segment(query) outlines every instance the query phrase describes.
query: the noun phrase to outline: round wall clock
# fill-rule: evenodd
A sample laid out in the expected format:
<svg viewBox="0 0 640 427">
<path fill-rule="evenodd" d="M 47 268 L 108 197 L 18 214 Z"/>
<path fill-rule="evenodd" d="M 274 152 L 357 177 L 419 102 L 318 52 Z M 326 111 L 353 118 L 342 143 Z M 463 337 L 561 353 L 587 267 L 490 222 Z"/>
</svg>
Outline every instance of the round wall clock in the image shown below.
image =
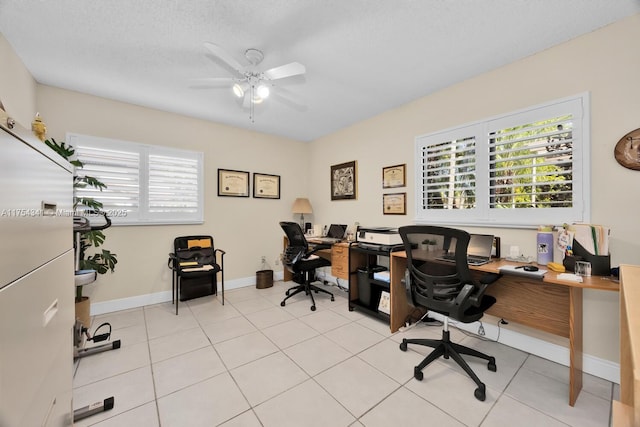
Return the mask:
<svg viewBox="0 0 640 427">
<path fill-rule="evenodd" d="M 627 168 L 635 170 L 640 170 L 640 128 L 628 133 L 619 140 L 614 149 L 614 155 L 619 164 Z"/>
</svg>

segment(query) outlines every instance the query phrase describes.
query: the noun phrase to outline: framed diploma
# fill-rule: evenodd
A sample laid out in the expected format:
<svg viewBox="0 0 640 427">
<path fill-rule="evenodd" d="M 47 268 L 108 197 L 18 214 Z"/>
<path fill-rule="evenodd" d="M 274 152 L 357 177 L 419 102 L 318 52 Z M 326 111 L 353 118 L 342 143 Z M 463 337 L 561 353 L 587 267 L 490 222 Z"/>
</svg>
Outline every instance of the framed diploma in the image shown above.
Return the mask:
<svg viewBox="0 0 640 427">
<path fill-rule="evenodd" d="M 390 193 L 388 194 L 383 194 L 383 215 L 406 215 L 406 193 Z"/>
<path fill-rule="evenodd" d="M 253 173 L 253 198 L 280 199 L 280 175 L 274 175 L 264 174 L 258 173 Z"/>
<path fill-rule="evenodd" d="M 389 188 L 402 187 L 406 186 L 406 164 L 400 164 L 402 165 L 389 166 L 382 169 L 383 188 Z"/>
<path fill-rule="evenodd" d="M 247 197 L 249 197 L 249 172 L 223 169 L 218 169 L 218 196 Z"/>
</svg>

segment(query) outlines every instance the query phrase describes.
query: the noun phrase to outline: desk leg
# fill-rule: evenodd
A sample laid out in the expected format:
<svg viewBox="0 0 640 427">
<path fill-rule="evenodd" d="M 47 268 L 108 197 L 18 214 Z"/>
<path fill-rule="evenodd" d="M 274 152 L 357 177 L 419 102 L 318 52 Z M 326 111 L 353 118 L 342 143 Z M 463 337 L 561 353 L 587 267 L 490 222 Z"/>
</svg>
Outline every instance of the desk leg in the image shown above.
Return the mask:
<svg viewBox="0 0 640 427">
<path fill-rule="evenodd" d="M 574 406 L 582 387 L 583 379 L 583 288 L 571 286 L 570 289 L 570 316 L 569 320 L 570 326 L 570 379 L 569 402 L 570 406 Z"/>
<path fill-rule="evenodd" d="M 390 296 L 391 300 L 390 323 L 390 331 L 393 333 L 399 330 L 399 328 L 405 325 L 405 322 L 410 312 L 409 302 L 406 295 L 405 287 L 401 282 L 404 277 L 405 271 L 407 267 L 407 258 L 395 257 L 392 252 L 390 259 Z"/>
</svg>

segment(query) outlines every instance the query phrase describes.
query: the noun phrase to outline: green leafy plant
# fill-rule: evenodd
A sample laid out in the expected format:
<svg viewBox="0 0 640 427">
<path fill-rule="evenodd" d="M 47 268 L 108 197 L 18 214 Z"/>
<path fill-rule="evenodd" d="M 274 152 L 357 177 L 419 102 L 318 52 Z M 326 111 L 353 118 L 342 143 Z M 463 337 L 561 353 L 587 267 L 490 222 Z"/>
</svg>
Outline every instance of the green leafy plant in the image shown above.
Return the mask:
<svg viewBox="0 0 640 427">
<path fill-rule="evenodd" d="M 97 248 L 102 246 L 106 238 L 105 234 L 100 230 L 92 230 L 81 234 L 80 243 L 80 247 L 75 250 L 79 250 L 79 269 L 84 270 L 95 270 L 99 274 L 104 274 L 108 272 L 114 272 L 117 261 L 117 255 L 104 248 L 92 253 L 88 253 L 92 247 Z M 58 142 L 53 138 L 44 141 L 44 143 L 55 151 L 62 157 L 69 162 L 77 169 L 84 166 L 82 162 L 76 159 L 70 160 L 75 153 L 75 149 L 64 142 Z M 74 189 L 79 188 L 93 187 L 101 191 L 108 187 L 95 177 L 74 173 L 73 182 Z M 103 207 L 103 203 L 91 197 L 78 197 L 74 191 L 73 208 L 75 212 L 79 206 L 100 214 Z M 83 286 L 76 286 L 76 301 L 82 300 L 82 290 Z"/>
</svg>

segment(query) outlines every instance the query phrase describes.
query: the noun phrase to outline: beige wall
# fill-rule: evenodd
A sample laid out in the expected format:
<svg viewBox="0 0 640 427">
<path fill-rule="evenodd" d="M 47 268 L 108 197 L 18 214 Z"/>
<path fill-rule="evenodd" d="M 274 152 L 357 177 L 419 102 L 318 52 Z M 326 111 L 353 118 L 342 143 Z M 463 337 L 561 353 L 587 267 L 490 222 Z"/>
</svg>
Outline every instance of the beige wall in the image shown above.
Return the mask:
<svg viewBox="0 0 640 427">
<path fill-rule="evenodd" d="M 310 195 L 318 216 L 325 222 L 342 221 L 372 226 L 398 226 L 412 222 L 414 216 L 413 153 L 415 136 L 424 134 L 584 92 L 591 92 L 591 189 L 591 218 L 593 223 L 605 224 L 612 228 L 611 239 L 612 264 L 626 263 L 640 264 L 640 229 L 637 218 L 640 207 L 640 172 L 628 170 L 618 165 L 613 156 L 613 149 L 618 140 L 628 132 L 640 127 L 640 56 L 631 40 L 640 40 L 640 14 L 509 65 L 466 81 L 313 142 L 310 147 L 310 156 L 317 160 L 311 164 L 311 175 L 320 179 L 310 180 Z M 586 291 L 584 299 L 585 352 L 612 361 L 618 361 L 618 294 L 612 292 Z M 407 163 L 408 169 L 408 216 L 382 215 L 382 193 L 395 191 L 381 189 L 381 167 Z M 358 201 L 331 202 L 329 195 L 329 165 L 351 160 L 358 160 Z M 535 256 L 535 230 L 494 229 L 490 231 L 501 237 L 503 254 L 512 245 L 517 245 L 528 255 Z"/>
<path fill-rule="evenodd" d="M 14 119 L 24 127 L 29 128 L 32 120 L 36 112 L 36 83 L 20 59 L 14 52 L 12 48 L 0 32 L 0 101 L 4 107 L 5 111 L 10 112 L 12 118 Z"/>
<path fill-rule="evenodd" d="M 171 289 L 171 275 L 166 265 L 167 255 L 171 251 L 174 236 L 193 234 L 210 234 L 214 236 L 216 246 L 226 251 L 225 262 L 225 280 L 231 281 L 255 276 L 255 272 L 261 268 L 260 257 L 265 254 L 272 267 L 282 247 L 282 232 L 277 221 L 292 219 L 291 204 L 295 197 L 305 194 L 307 186 L 306 163 L 298 161 L 306 158 L 307 146 L 303 143 L 167 113 L 46 86 L 38 86 L 37 104 L 48 125 L 50 136 L 63 141 L 67 132 L 92 135 L 149 144 L 171 146 L 205 152 L 205 223 L 201 225 L 167 226 L 139 226 L 113 227 L 107 231 L 106 247 L 119 255 L 116 274 L 101 276 L 97 285 L 88 287 L 93 303 L 163 291 Z M 217 168 L 231 169 L 281 175 L 281 200 L 226 197 L 217 197 Z"/>
<path fill-rule="evenodd" d="M 0 97 L 21 123 L 29 123 L 38 108 L 49 128 L 49 136 L 64 140 L 66 131 L 160 145 L 176 146 L 205 152 L 206 182 L 206 218 L 203 226 L 114 227 L 108 232 L 107 247 L 120 255 L 117 273 L 99 279 L 106 286 L 94 286 L 88 291 L 96 302 L 170 290 L 170 275 L 165 263 L 174 236 L 200 232 L 214 234 L 218 246 L 227 250 L 226 280 L 241 280 L 254 276 L 261 255 L 266 255 L 272 266 L 281 248 L 282 233 L 276 224 L 279 220 L 292 218 L 290 211 L 291 201 L 297 196 L 308 195 L 314 207 L 313 221 L 325 224 L 336 222 L 369 226 L 399 226 L 412 222 L 414 205 L 413 164 L 413 144 L 416 136 L 586 91 L 591 93 L 592 141 L 592 222 L 612 226 L 612 263 L 640 264 L 640 231 L 635 214 L 640 206 L 638 173 L 620 167 L 613 158 L 613 146 L 624 134 L 640 126 L 640 87 L 638 77 L 640 58 L 630 40 L 640 40 L 640 14 L 595 32 L 420 99 L 308 144 L 251 132 L 49 87 L 34 85 L 28 74 L 4 39 L 0 37 L 0 60 L 13 64 L 10 70 L 0 69 Z M 585 353 L 618 362 L 618 294 L 611 292 L 584 292 Z M 216 171 L 218 167 L 282 175 L 282 199 L 278 201 L 216 197 Z M 408 216 L 382 216 L 381 167 L 406 163 L 408 168 L 408 183 L 406 190 Z M 330 165 L 352 160 L 358 161 L 358 198 L 354 201 L 330 202 L 329 175 Z M 490 230 L 501 237 L 503 252 L 511 245 L 518 245 L 528 256 L 535 253 L 535 230 L 494 229 Z"/>
</svg>

